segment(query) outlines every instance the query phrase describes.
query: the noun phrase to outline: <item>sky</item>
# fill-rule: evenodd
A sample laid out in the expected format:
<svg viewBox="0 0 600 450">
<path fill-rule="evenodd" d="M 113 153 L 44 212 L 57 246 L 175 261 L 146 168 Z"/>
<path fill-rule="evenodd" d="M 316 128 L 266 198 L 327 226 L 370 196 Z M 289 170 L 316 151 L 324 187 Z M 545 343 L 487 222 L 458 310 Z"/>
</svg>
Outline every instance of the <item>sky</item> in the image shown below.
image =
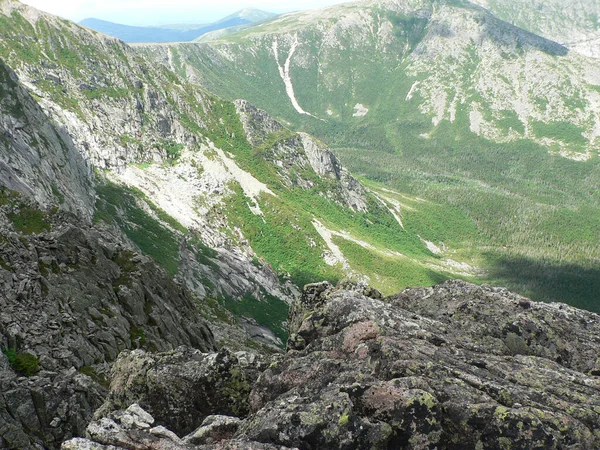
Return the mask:
<svg viewBox="0 0 600 450">
<path fill-rule="evenodd" d="M 158 25 L 182 23 L 195 23 L 200 24 L 213 22 L 244 8 L 251 7 L 277 13 L 316 8 L 345 2 L 342 0 L 294 0 L 290 1 L 262 0 L 21 0 L 22 2 L 41 10 L 77 22 L 90 17 L 130 25 Z"/>
</svg>

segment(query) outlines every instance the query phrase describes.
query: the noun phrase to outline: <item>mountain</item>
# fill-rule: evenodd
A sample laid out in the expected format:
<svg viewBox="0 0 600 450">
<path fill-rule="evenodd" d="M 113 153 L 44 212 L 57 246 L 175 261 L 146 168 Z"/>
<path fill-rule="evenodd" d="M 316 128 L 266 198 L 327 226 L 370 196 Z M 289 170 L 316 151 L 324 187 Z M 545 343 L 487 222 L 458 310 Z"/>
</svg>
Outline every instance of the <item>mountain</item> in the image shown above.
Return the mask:
<svg viewBox="0 0 600 450">
<path fill-rule="evenodd" d="M 600 13 L 600 3 L 596 0 L 589 1 L 575 0 L 562 1 L 534 0 L 521 0 L 510 2 L 498 0 L 474 0 L 473 2 L 488 9 L 498 17 L 517 26 L 565 45 L 566 47 L 583 55 L 596 58 L 600 57 L 600 24 L 598 20 Z"/>
<path fill-rule="evenodd" d="M 217 24 L 221 23 L 225 23 L 237 19 L 241 19 L 245 20 L 249 23 L 257 23 L 266 21 L 274 18 L 278 15 L 276 14 L 253 8 L 244 8 L 216 22 Z"/>
<path fill-rule="evenodd" d="M 500 448 L 509 445 L 507 436 L 523 448 L 598 447 L 598 315 L 560 303 L 536 303 L 503 289 L 445 280 L 458 277 L 480 282 L 491 278 L 472 255 L 499 249 L 493 237 L 482 235 L 477 216 L 459 208 L 464 196 L 433 197 L 424 186 L 457 186 L 476 202 L 493 189 L 519 206 L 534 197 L 541 205 L 561 187 L 546 181 L 541 189 L 515 196 L 510 184 L 499 189 L 464 173 L 461 178 L 425 177 L 413 165 L 400 172 L 393 158 L 412 151 L 394 147 L 394 121 L 377 146 L 362 149 L 362 160 L 349 158 L 341 146 L 335 151 L 377 181 L 354 177 L 323 140 L 291 126 L 311 127 L 333 143 L 359 138 L 353 121 L 373 133 L 385 126 L 382 113 L 365 100 L 336 123 L 333 109 L 327 123 L 298 91 L 293 55 L 300 55 L 300 41 L 291 41 L 287 63 L 275 60 L 265 70 L 276 66 L 292 116 L 286 123 L 244 99 L 225 100 L 196 84 L 207 54 L 184 54 L 188 46 L 130 47 L 122 41 L 8 0 L 0 0 L 0 449 L 272 448 Z M 451 124 L 442 137 L 425 107 L 404 130 L 434 127 L 428 141 L 434 150 L 443 141 L 448 161 L 460 161 L 476 154 L 462 153 L 461 145 L 482 144 Z M 579 275 L 579 287 L 563 265 L 547 273 L 553 296 L 562 294 L 555 286 L 594 291 L 597 267 Z M 527 33 L 520 46 L 542 58 L 549 50 L 562 65 L 570 68 L 571 60 L 560 60 L 564 48 Z M 594 168 L 594 155 L 587 162 L 568 159 L 579 147 L 551 155 L 558 167 Z M 220 72 L 225 83 L 234 77 L 217 57 L 203 75 L 214 82 Z M 356 4 L 332 11 L 353 11 L 352 21 L 340 16 L 344 25 L 365 17 L 364 5 Z M 195 50 L 231 45 L 233 55 L 246 51 L 244 42 L 189 46 Z M 411 189 L 386 175 L 410 174 L 423 182 Z M 524 150 L 522 158 L 534 175 L 536 166 L 518 137 L 510 151 Z M 278 34 L 266 37 L 275 56 L 287 49 Z M 582 215 L 572 216 L 580 224 L 572 229 L 576 243 L 589 238 L 581 234 Z M 518 174 L 520 152 L 510 159 L 511 176 Z M 565 253 L 564 260 L 583 264 L 580 253 Z M 535 148 L 540 162 L 547 162 L 549 148 Z M 414 99 L 426 98 L 427 90 L 414 87 Z M 575 199 L 585 198 L 586 191 L 566 190 Z M 493 156 L 508 152 L 501 139 Z M 428 88 L 440 75 L 420 79 Z M 326 10 L 304 16 L 307 24 Z M 362 40 L 355 27 L 346 37 Z M 277 93 L 273 79 L 262 81 Z M 427 63 L 427 49 L 416 52 Z M 517 274 L 527 284 L 526 269 Z M 491 144 L 476 150 L 489 153 Z"/>
<path fill-rule="evenodd" d="M 219 39 L 225 36 L 239 32 L 252 26 L 258 24 L 270 21 L 278 15 L 254 9 L 249 8 L 247 9 L 241 10 L 231 16 L 226 17 L 224 20 L 232 19 L 238 17 L 248 20 L 248 23 L 234 26 L 230 26 L 213 31 L 208 32 L 193 40 L 196 42 L 205 42 Z"/>
<path fill-rule="evenodd" d="M 12 1 L 0 2 L 1 112 L 0 219 L 3 231 L 0 241 L 1 358 L 0 445 L 11 448 L 55 447 L 69 436 L 79 436 L 106 393 L 106 383 L 118 354 L 124 350 L 170 351 L 183 344 L 204 352 L 225 345 L 233 351 L 279 353 L 287 340 L 287 311 L 303 285 L 318 278 L 334 281 L 347 277 L 369 282 L 389 294 L 409 285 L 430 285 L 472 270 L 433 254 L 415 232 L 403 229 L 394 201 L 362 186 L 323 143 L 306 133 L 294 132 L 245 100 L 226 101 L 190 83 L 153 60 L 147 60 L 123 42 Z"/>
<path fill-rule="evenodd" d="M 343 163 L 373 190 L 397 203 L 404 228 L 415 232 L 443 256 L 484 271 L 478 279 L 505 286 L 539 300 L 554 299 L 597 310 L 599 254 L 597 244 L 600 204 L 595 191 L 588 188 L 600 183 L 598 120 L 600 109 L 600 63 L 571 50 L 565 46 L 505 22 L 477 4 L 465 1 L 390 0 L 355 2 L 318 10 L 286 14 L 272 21 L 211 42 L 199 44 L 176 44 L 161 48 L 146 45 L 135 50 L 146 57 L 154 57 L 194 83 L 229 99 L 245 98 L 279 118 L 285 125 L 311 133 L 330 146 Z"/>
<path fill-rule="evenodd" d="M 214 23 L 206 25 L 182 25 L 151 27 L 128 26 L 93 18 L 84 19 L 79 24 L 86 27 L 117 38 L 129 43 L 155 42 L 159 43 L 172 42 L 182 42 L 191 41 L 205 34 L 219 30 L 223 30 L 233 27 L 240 27 L 264 21 L 277 15 L 259 10 L 248 8 L 237 12 Z"/>
</svg>

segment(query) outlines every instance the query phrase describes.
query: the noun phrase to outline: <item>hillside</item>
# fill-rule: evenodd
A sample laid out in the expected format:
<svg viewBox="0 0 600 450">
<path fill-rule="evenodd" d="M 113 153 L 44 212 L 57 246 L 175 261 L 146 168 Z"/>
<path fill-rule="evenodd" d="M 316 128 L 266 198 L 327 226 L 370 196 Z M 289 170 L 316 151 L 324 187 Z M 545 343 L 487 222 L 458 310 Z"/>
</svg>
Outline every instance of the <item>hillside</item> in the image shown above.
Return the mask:
<svg viewBox="0 0 600 450">
<path fill-rule="evenodd" d="M 600 13 L 600 2 L 596 0 L 569 0 L 565 1 L 545 0 L 522 0 L 514 1 L 492 0 L 474 0 L 473 3 L 478 4 L 488 9 L 498 17 L 508 22 L 542 36 L 560 43 L 582 55 L 596 58 L 600 57 L 600 24 L 598 20 Z"/>
<path fill-rule="evenodd" d="M 305 133 L 295 133 L 245 101 L 227 102 L 185 81 L 165 67 L 148 61 L 122 42 L 8 0 L 0 3 L 1 55 L 7 66 L 8 76 L 41 112 L 68 145 L 68 161 L 81 159 L 81 166 L 66 169 L 61 142 L 57 137 L 30 136 L 28 154 L 9 138 L 4 151 L 13 169 L 0 171 L 2 185 L 23 198 L 10 206 L 27 205 L 34 212 L 21 218 L 8 210 L 7 223 L 45 232 L 46 211 L 69 211 L 76 221 L 103 231 L 127 251 L 124 264 L 136 255 L 150 258 L 197 300 L 201 315 L 220 323 L 214 334 L 217 342 L 239 348 L 260 345 L 284 346 L 288 306 L 303 284 L 318 279 L 338 280 L 346 277 L 369 282 L 389 294 L 410 285 L 430 285 L 454 276 L 475 277 L 475 269 L 435 255 L 415 231 L 403 229 L 395 201 L 365 188 L 346 170 L 324 144 Z M 22 99 L 18 96 L 6 101 L 12 113 L 3 119 L 6 126 L 21 129 Z M 1 267 L 9 275 L 15 266 L 11 264 Z"/>
<path fill-rule="evenodd" d="M 0 450 L 243 449 L 247 450 L 402 448 L 474 449 L 598 447 L 600 440 L 599 315 L 561 303 L 537 303 L 507 290 L 463 281 L 508 280 L 548 302 L 557 296 L 594 310 L 598 278 L 596 230 L 597 194 L 595 139 L 567 143 L 561 133 L 554 148 L 536 143 L 534 137 L 485 138 L 460 128 L 467 117 L 457 102 L 455 115 L 438 119 L 426 108 L 441 72 L 405 84 L 412 96 L 398 107 L 374 96 L 381 103 L 374 106 L 361 96 L 361 79 L 350 85 L 361 100 L 346 117 L 341 100 L 325 121 L 298 88 L 295 62 L 307 36 L 319 37 L 315 29 L 288 42 L 271 30 L 266 38 L 275 59 L 263 68 L 281 78 L 259 78 L 268 88 L 256 100 L 286 100 L 279 119 L 245 99 L 224 99 L 198 85 L 199 80 L 243 81 L 254 70 L 227 72 L 248 41 L 232 34 L 237 43 L 133 48 L 119 40 L 9 0 L 0 1 Z M 283 17 L 284 27 L 291 16 L 324 30 L 338 19 L 354 27 L 365 15 L 365 4 Z M 417 41 L 381 34 L 404 44 L 406 77 L 433 58 L 427 36 Z M 525 33 L 521 52 L 552 52 L 563 68 L 572 63 L 559 45 Z M 430 14 L 421 8 L 403 27 L 424 26 L 429 34 L 438 3 Z M 494 273 L 491 262 L 517 255 L 535 258 Z M 198 49 L 213 49 L 212 72 L 200 70 Z M 525 216 L 499 216 L 509 205 Z M 544 223 L 540 212 L 551 211 L 557 223 Z M 376 43 L 387 63 L 398 58 Z M 512 157 L 499 173 L 498 155 Z M 356 28 L 343 45 L 362 39 Z M 489 204 L 491 192 L 507 202 Z M 350 46 L 342 56 L 350 61 L 356 55 Z M 519 247 L 504 246 L 502 239 L 513 240 Z M 584 89 L 582 73 L 573 85 Z M 593 67 L 582 56 L 579 68 Z M 482 94 L 477 107 L 490 106 Z M 549 167 L 561 177 L 547 179 Z M 381 16 L 380 3 L 368 3 Z M 581 117 L 596 110 L 582 107 Z M 352 175 L 342 158 L 361 176 Z"/>
<path fill-rule="evenodd" d="M 509 286 L 538 300 L 562 300 L 597 311 L 598 278 L 600 205 L 594 187 L 600 182 L 598 119 L 600 110 L 599 61 L 585 57 L 562 45 L 502 21 L 479 6 L 469 2 L 392 0 L 351 3 L 314 11 L 286 14 L 268 23 L 204 44 L 179 44 L 161 48 L 148 46 L 137 49 L 144 56 L 156 57 L 193 82 L 229 99 L 242 97 L 270 112 L 289 126 L 314 134 L 329 146 L 351 171 L 364 177 L 371 188 L 399 203 L 403 225 L 437 246 L 442 255 L 486 271 L 485 281 Z"/>
</svg>

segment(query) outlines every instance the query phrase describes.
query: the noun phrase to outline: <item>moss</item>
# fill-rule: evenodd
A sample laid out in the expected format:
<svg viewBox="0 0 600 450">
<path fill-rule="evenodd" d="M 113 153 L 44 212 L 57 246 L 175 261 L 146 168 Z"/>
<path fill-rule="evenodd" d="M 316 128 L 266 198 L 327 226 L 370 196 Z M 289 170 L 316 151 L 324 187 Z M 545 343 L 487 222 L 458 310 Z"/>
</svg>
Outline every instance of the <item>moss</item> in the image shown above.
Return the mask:
<svg viewBox="0 0 600 450">
<path fill-rule="evenodd" d="M 419 403 L 426 406 L 430 409 L 434 407 L 435 403 L 435 399 L 433 395 L 429 393 L 426 392 L 422 394 L 422 395 L 418 400 Z"/>
<path fill-rule="evenodd" d="M 527 355 L 530 353 L 529 348 L 523 337 L 516 334 L 512 332 L 509 332 L 506 337 L 504 342 L 507 347 L 513 355 L 519 355 L 517 354 Z"/>
<path fill-rule="evenodd" d="M 120 275 L 118 279 L 113 282 L 113 286 L 116 292 L 121 285 L 127 286 L 131 286 L 131 274 L 137 270 L 137 266 L 132 259 L 135 254 L 128 250 L 121 252 L 114 257 L 113 261 L 118 264 L 121 269 Z"/>
<path fill-rule="evenodd" d="M 509 413 L 509 409 L 503 406 L 498 406 L 495 411 L 494 413 L 494 417 L 496 417 L 502 420 L 504 420 L 508 417 Z"/>
<path fill-rule="evenodd" d="M 4 187 L 0 187 L 0 206 L 5 205 L 13 204 L 17 201 L 16 200 L 20 198 L 20 193 L 17 191 L 11 190 L 3 186 Z"/>
<path fill-rule="evenodd" d="M 45 213 L 37 209 L 23 205 L 16 213 L 12 213 L 8 215 L 9 218 L 12 222 L 16 230 L 26 234 L 38 234 L 52 230 L 51 229 L 51 225 L 48 221 Z"/>
<path fill-rule="evenodd" d="M 249 412 L 248 397 L 250 390 L 250 386 L 246 378 L 239 367 L 232 367 L 229 372 L 231 376 L 228 380 L 226 385 L 223 390 L 223 394 L 229 398 L 230 404 L 233 412 L 236 416 L 243 417 Z"/>
<path fill-rule="evenodd" d="M 0 267 L 5 270 L 10 271 L 13 269 L 11 265 L 0 256 Z"/>
<path fill-rule="evenodd" d="M 20 374 L 28 377 L 34 375 L 39 369 L 39 365 L 40 361 L 35 355 L 28 353 L 19 353 L 14 349 L 4 349 L 3 352 L 7 357 L 10 365 L 16 372 Z"/>
<path fill-rule="evenodd" d="M 83 374 L 88 376 L 105 388 L 108 389 L 110 384 L 110 380 L 106 376 L 102 374 L 98 374 L 95 368 L 91 366 L 82 366 L 78 371 Z"/>
<path fill-rule="evenodd" d="M 145 346 L 146 344 L 146 339 L 144 330 L 141 328 L 134 326 L 130 328 L 130 336 L 131 342 L 134 347 L 140 348 Z"/>
<path fill-rule="evenodd" d="M 346 425 L 349 421 L 349 415 L 346 413 L 345 413 L 341 415 L 338 421 L 338 425 L 341 426 L 342 426 Z"/>
</svg>

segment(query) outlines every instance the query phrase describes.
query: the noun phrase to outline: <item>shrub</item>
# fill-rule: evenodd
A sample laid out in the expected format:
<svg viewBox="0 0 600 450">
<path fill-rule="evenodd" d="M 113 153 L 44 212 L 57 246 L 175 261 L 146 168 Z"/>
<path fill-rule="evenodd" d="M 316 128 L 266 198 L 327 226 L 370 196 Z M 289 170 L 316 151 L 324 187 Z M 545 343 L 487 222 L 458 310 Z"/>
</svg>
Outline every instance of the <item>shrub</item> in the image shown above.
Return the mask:
<svg viewBox="0 0 600 450">
<path fill-rule="evenodd" d="M 20 374 L 28 377 L 34 375 L 39 369 L 39 365 L 40 361 L 35 355 L 28 353 L 17 353 L 15 349 L 6 349 L 2 351 L 6 355 L 11 366 L 16 372 Z"/>
</svg>

